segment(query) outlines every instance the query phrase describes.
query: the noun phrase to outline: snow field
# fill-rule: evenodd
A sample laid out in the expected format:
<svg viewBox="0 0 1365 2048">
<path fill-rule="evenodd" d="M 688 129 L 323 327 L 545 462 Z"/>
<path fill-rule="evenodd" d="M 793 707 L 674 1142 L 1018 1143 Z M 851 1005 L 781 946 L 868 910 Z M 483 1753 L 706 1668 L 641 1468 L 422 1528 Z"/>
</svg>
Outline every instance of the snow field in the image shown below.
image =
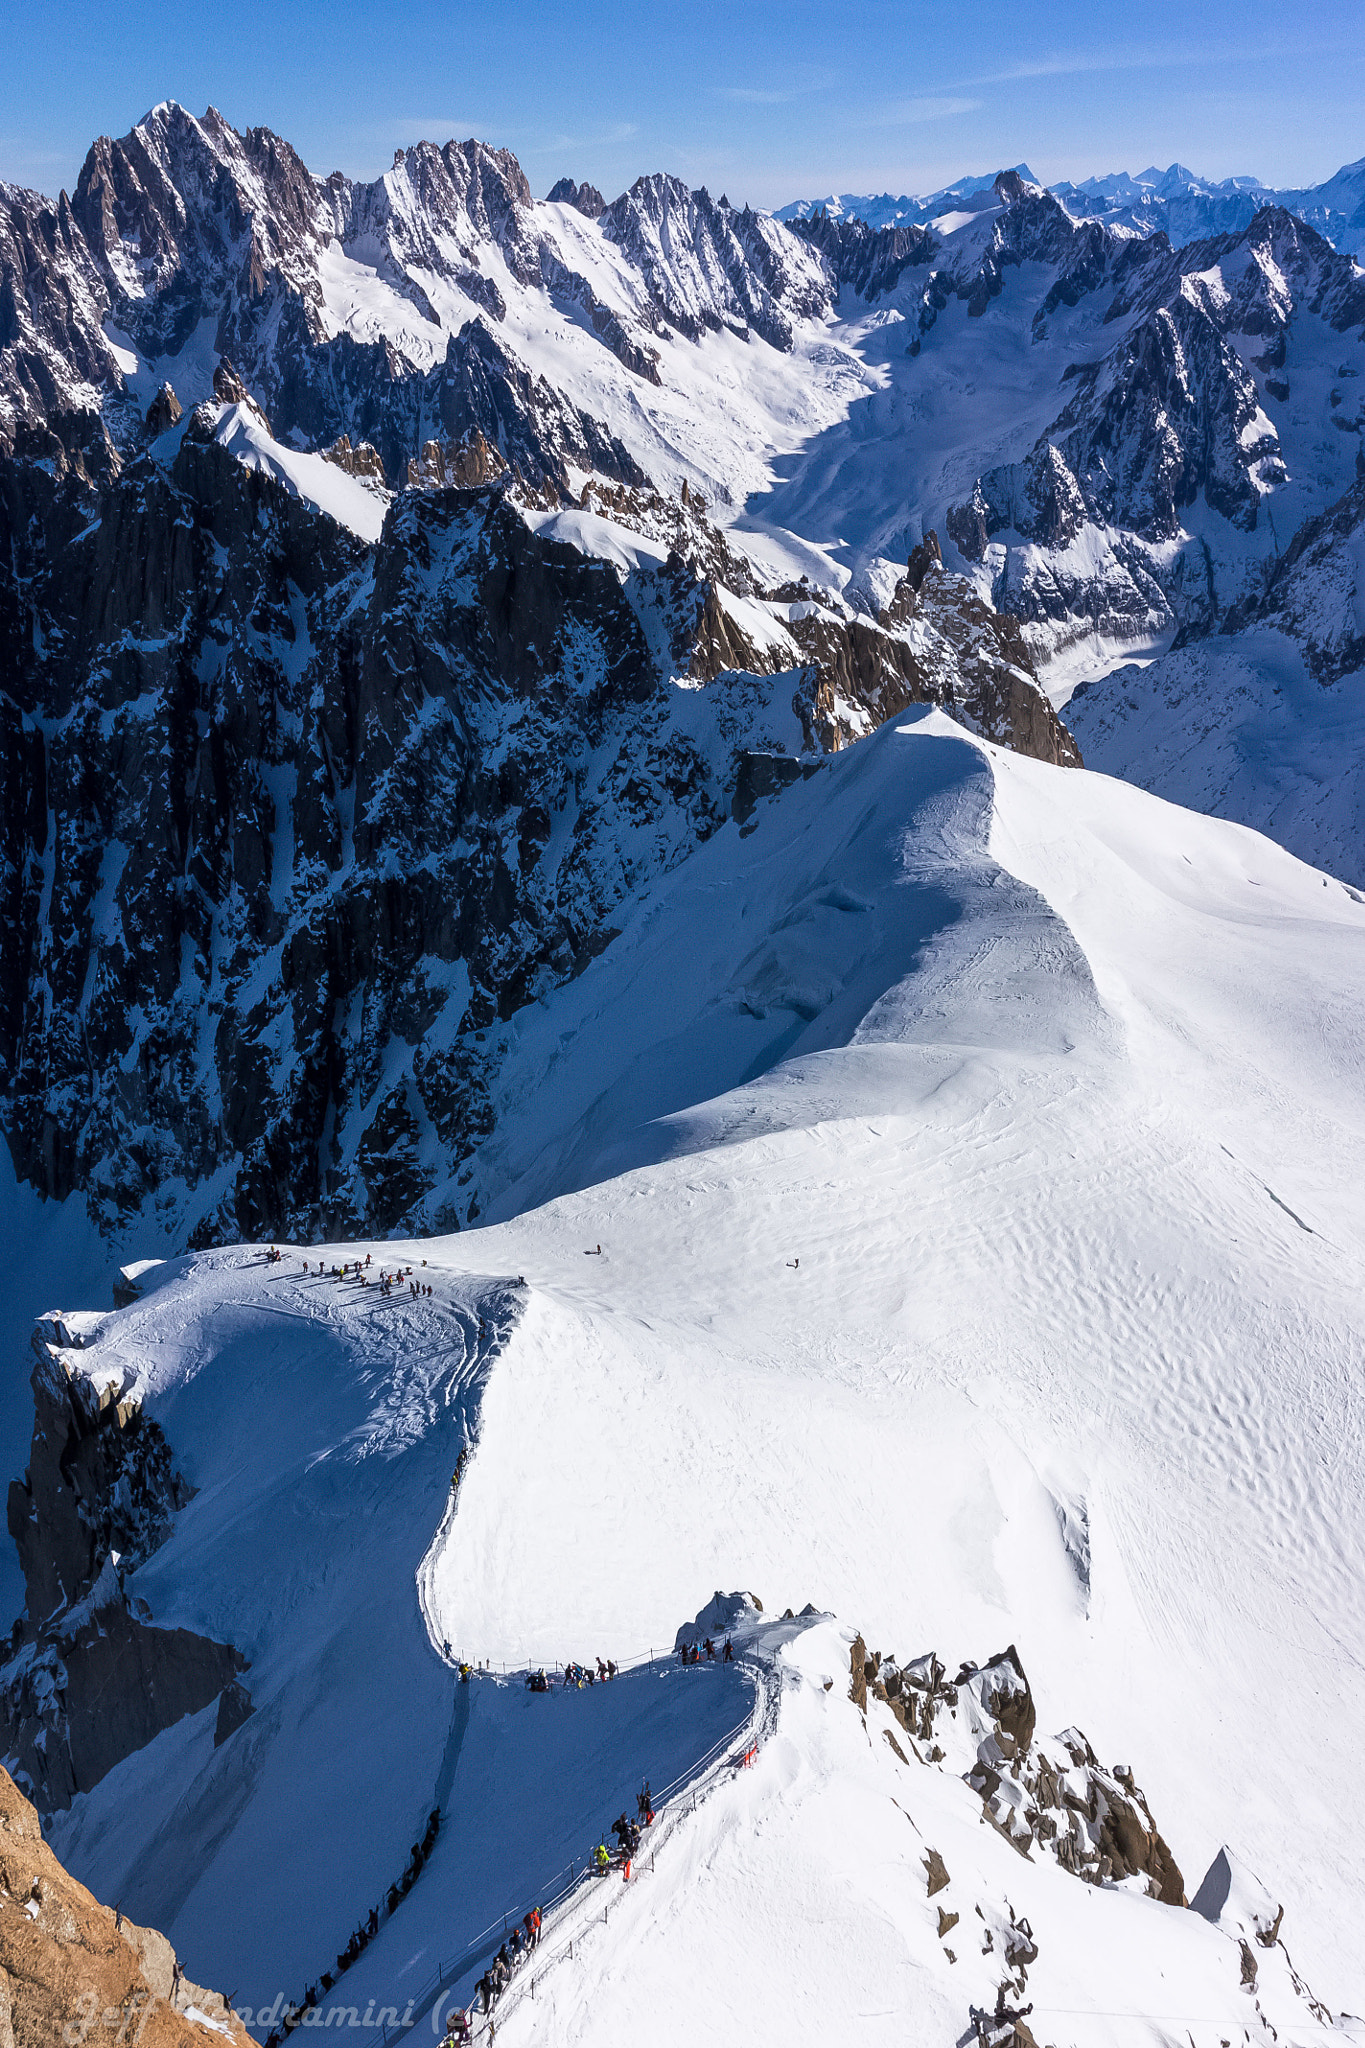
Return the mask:
<svg viewBox="0 0 1365 2048">
<path fill-rule="evenodd" d="M 824 2039 L 878 2042 L 962 2041 L 969 2006 L 993 2012 L 1009 1945 L 1027 1928 L 1039 1950 L 1026 1989 L 1037 2037 L 1061 2048 L 1112 2048 L 1177 2039 L 1208 2048 L 1260 2023 L 1240 1982 L 1240 1952 L 1228 1931 L 1130 1889 L 1088 1888 L 1049 1860 L 1022 1858 L 982 1823 L 979 1801 L 961 1781 L 908 1755 L 905 1731 L 871 1700 L 865 1722 L 849 1699 L 849 1632 L 825 1619 L 758 1629 L 751 1652 L 771 1667 L 779 1711 L 752 1769 L 733 1773 L 682 1828 L 668 1855 L 617 1904 L 606 1926 L 586 1926 L 569 1961 L 538 1981 L 535 2001 L 496 2015 L 500 2040 L 633 2043 L 647 2013 L 650 2037 L 661 2042 L 784 2041 L 818 2031 Z M 1262 1955 L 1262 2004 L 1284 2038 L 1304 2044 L 1329 2038 L 1295 1995 L 1279 1958 Z M 944 1859 L 950 1883 L 930 1899 L 926 1858 L 931 1847 Z M 940 1913 L 957 1920 L 940 1934 Z"/>
<path fill-rule="evenodd" d="M 1016 1640 L 1047 1726 L 1082 1725 L 1103 1754 L 1130 1759 L 1192 1887 L 1225 1837 L 1292 1895 L 1295 1956 L 1324 1994 L 1351 1997 L 1357 1884 L 1352 1826 L 1318 1790 L 1351 1772 L 1361 1631 L 1358 988 L 1365 928 L 1354 900 L 1256 835 L 1177 812 L 1118 785 L 980 750 L 995 789 L 983 818 L 964 771 L 954 820 L 985 834 L 1000 866 L 934 940 L 874 959 L 885 980 L 874 1042 L 807 1052 L 839 998 L 787 1046 L 784 1063 L 740 1086 L 718 1022 L 751 1029 L 715 918 L 732 907 L 755 954 L 835 881 L 884 910 L 832 827 L 813 877 L 800 871 L 799 791 L 749 845 L 754 894 L 727 904 L 717 842 L 576 986 L 557 1019 L 605 1014 L 604 982 L 635 1045 L 634 977 L 671 993 L 661 1025 L 693 1045 L 707 1034 L 728 1091 L 639 1135 L 636 1169 L 442 1249 L 443 1263 L 477 1252 L 528 1274 L 533 1301 L 488 1392 L 483 1450 L 461 1513 L 486 1570 L 451 1592 L 452 1615 L 525 1655 L 565 1604 L 643 1638 L 698 1579 L 750 1584 L 770 1607 L 814 1601 L 904 1652 L 981 1656 Z M 904 762 L 907 784 L 942 741 L 932 719 L 884 732 L 832 772 L 854 804 L 871 755 Z M 578 1442 L 604 1471 L 649 1464 L 648 1516 L 629 1494 L 591 1519 L 573 1498 Z M 522 1533 L 542 1518 L 566 1536 L 560 1572 L 528 1573 Z M 968 864 L 946 829 L 941 870 L 904 879 L 925 898 Z M 781 847 L 785 886 L 763 899 L 768 825 Z M 570 1037 L 554 1098 L 579 1105 Z M 983 905 L 1020 887 L 1033 884 L 994 929 Z M 687 908 L 706 918 L 718 960 L 701 950 Z M 596 1039 L 578 1055 L 579 1071 L 598 1072 Z M 843 980 L 855 1011 L 872 983 Z"/>
<path fill-rule="evenodd" d="M 896 1757 L 846 1702 L 850 1632 L 887 1651 L 979 1660 L 1015 1642 L 1046 1730 L 1080 1726 L 1104 1761 L 1130 1764 L 1192 1890 L 1224 1840 L 1284 1903 L 1293 1959 L 1332 2006 L 1361 2001 L 1360 1877 L 1349 1785 L 1361 1742 L 1362 1532 L 1360 991 L 1365 978 L 1365 909 L 1265 840 L 1105 780 L 1000 754 L 931 712 L 888 725 L 651 888 L 616 942 L 573 984 L 521 1016 L 498 1126 L 506 1220 L 419 1247 L 359 1247 L 426 1267 L 433 1303 L 380 1302 L 225 1252 L 176 1263 L 78 1359 L 142 1387 L 199 1494 L 133 1585 L 156 1615 L 231 1638 L 250 1654 L 255 1717 L 216 1757 L 198 1716 L 120 1767 L 53 1828 L 53 1843 L 91 1886 L 166 1928 L 200 1979 L 244 1971 L 298 1990 L 402 1865 L 450 1749 L 450 1681 L 432 1642 L 515 1664 L 663 1645 L 709 1586 L 751 1587 L 770 1614 L 811 1604 L 842 1623 L 782 1645 L 783 1705 L 758 1767 L 712 1799 L 553 1997 L 562 2038 L 609 2041 L 647 2010 L 663 2038 L 742 2020 L 757 2041 L 809 2024 L 956 2042 L 997 1961 L 977 1945 L 946 1964 L 918 1862 L 928 1837 L 982 1911 L 1025 1913 L 1040 1940 L 1038 2040 L 1094 2042 L 1218 2038 L 1239 2010 L 1235 1945 L 1200 1919 L 1024 1861 L 987 1829 L 961 1780 Z M 565 1835 L 618 1809 L 616 1754 L 560 1766 L 518 1736 L 584 1704 L 478 1689 L 453 1779 L 455 1832 L 357 1969 L 420 1982 L 543 1829 L 536 1805 L 510 1812 L 500 1754 L 565 1801 Z M 668 1720 L 676 1693 L 634 1674 L 605 1693 L 613 1715 L 648 1701 L 641 1740 L 702 1754 L 711 1728 Z M 487 1273 L 526 1277 L 490 1345 Z M 449 1515 L 452 1446 L 477 1412 L 479 1445 Z M 323 1867 L 299 1848 L 316 1828 L 347 1848 Z"/>
</svg>

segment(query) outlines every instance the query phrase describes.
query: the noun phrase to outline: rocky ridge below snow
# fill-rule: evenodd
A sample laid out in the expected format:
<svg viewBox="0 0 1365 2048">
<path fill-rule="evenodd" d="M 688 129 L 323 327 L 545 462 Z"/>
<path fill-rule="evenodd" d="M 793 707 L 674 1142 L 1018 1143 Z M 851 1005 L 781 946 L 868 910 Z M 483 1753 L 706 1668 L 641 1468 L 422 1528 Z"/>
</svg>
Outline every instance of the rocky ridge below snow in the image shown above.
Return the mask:
<svg viewBox="0 0 1365 2048">
<path fill-rule="evenodd" d="M 162 1229 L 204 1238 L 433 1227 L 427 1191 L 457 1175 L 489 1130 L 491 1093 L 520 1008 L 580 970 L 610 940 L 625 904 L 702 842 L 910 703 L 940 703 L 985 737 L 1064 763 L 1079 757 L 1038 686 L 1022 639 L 926 548 L 877 622 L 811 585 L 767 591 L 699 505 L 601 478 L 570 500 L 550 473 L 538 489 L 479 437 L 427 445 L 410 487 L 390 502 L 363 450 L 334 449 L 305 487 L 333 473 L 370 504 L 378 543 L 367 544 L 297 494 L 259 408 L 220 367 L 217 398 L 180 423 L 163 455 L 131 462 L 95 496 L 79 476 L 13 469 L 6 534 L 18 575 L 5 637 L 11 682 L 3 720 L 6 1129 L 19 1170 L 56 1201 L 78 1192 L 107 1227 L 140 1212 Z M 495 1191 L 466 1175 L 444 1228 L 475 1219 Z"/>
<path fill-rule="evenodd" d="M 1039 1736 L 1033 1695 L 1014 1645 L 980 1666 L 964 1662 L 953 1679 L 933 1653 L 903 1663 L 872 1651 L 858 1634 L 850 1647 L 850 1696 L 872 1732 L 875 1722 L 900 1762 L 957 1774 L 982 1802 L 982 1818 L 1025 1860 L 1044 1855 L 1090 1886 L 1140 1889 L 1164 1907 L 1193 1910 L 1230 1940 L 1226 1968 L 1249 2002 L 1248 2038 L 1273 2043 L 1294 2015 L 1329 2030 L 1334 2018 L 1297 1972 L 1281 1937 L 1284 1909 L 1226 1848 L 1220 1850 L 1193 1899 L 1128 1765 L 1103 1770 L 1084 1735 L 1070 1727 L 1056 1737 Z M 929 1898 L 939 1897 L 938 1937 L 950 1965 L 968 1945 L 997 1960 L 994 2004 L 971 2009 L 967 2025 L 981 2048 L 1038 2048 L 1050 2011 L 1044 2003 L 1035 2033 L 1028 2023 L 1034 2004 L 1024 2002 L 1041 1947 L 1027 1918 L 1019 1918 L 1007 1897 L 966 1900 L 937 1848 L 929 1845 L 923 1859 Z"/>
<path fill-rule="evenodd" d="M 160 1547 L 194 1491 L 177 1471 L 161 1428 L 115 1381 L 96 1389 L 70 1359 L 73 1331 L 51 1318 L 34 1331 L 34 1434 L 27 1471 L 9 1487 L 7 1527 L 18 1549 L 26 1585 L 25 1613 L 13 1628 L 0 1674 L 0 1735 L 10 1770 L 43 1814 L 65 1808 L 116 1765 L 184 1716 L 219 1700 L 218 1740 L 226 1739 L 253 1710 L 240 1677 L 246 1661 L 232 1648 L 186 1630 L 153 1627 L 146 1605 L 127 1592 L 123 1580 Z"/>
</svg>

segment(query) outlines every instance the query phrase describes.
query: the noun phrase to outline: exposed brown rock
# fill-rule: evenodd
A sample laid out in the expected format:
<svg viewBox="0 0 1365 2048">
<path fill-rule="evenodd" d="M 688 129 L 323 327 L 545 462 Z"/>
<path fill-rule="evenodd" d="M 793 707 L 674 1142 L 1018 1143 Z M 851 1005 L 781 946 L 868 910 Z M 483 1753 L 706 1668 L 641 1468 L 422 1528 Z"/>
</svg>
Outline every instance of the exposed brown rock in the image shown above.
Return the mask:
<svg viewBox="0 0 1365 2048">
<path fill-rule="evenodd" d="M 956 1912 L 950 1912 L 940 1906 L 938 1916 L 938 1934 L 940 1939 L 944 1938 L 951 1929 L 959 1923 L 960 1915 Z"/>
<path fill-rule="evenodd" d="M 120 1919 L 69 1875 L 43 1840 L 38 1815 L 0 1768 L 0 2048 L 52 2048 L 53 2043 L 84 2039 L 97 2023 L 103 2038 L 138 2042 L 141 2048 L 202 2048 L 205 2040 L 223 2040 L 186 2016 L 191 2007 L 213 2021 L 238 2048 L 250 2048 L 250 2038 L 219 1993 L 192 1984 L 181 1973 L 171 1944 L 159 1933 Z"/>
<path fill-rule="evenodd" d="M 867 1691 L 867 1650 L 863 1639 L 859 1633 L 854 1639 L 850 1654 L 851 1673 L 850 1698 L 862 1713 L 866 1713 Z"/>
<path fill-rule="evenodd" d="M 240 376 L 227 357 L 223 357 L 215 369 L 212 382 L 213 394 L 218 402 L 227 405 L 246 402 L 250 395 Z"/>
<path fill-rule="evenodd" d="M 383 486 L 387 481 L 382 460 L 378 450 L 368 441 L 361 441 L 353 447 L 348 436 L 343 434 L 330 446 L 321 451 L 324 458 L 353 476 L 371 479 Z"/>
<path fill-rule="evenodd" d="M 173 388 L 169 382 L 163 382 L 147 411 L 146 424 L 149 437 L 155 439 L 179 422 L 183 410 Z"/>
<path fill-rule="evenodd" d="M 947 1887 L 951 1880 L 940 1853 L 931 1847 L 926 1850 L 925 1861 L 928 1879 L 928 1896 L 932 1897 Z"/>
</svg>

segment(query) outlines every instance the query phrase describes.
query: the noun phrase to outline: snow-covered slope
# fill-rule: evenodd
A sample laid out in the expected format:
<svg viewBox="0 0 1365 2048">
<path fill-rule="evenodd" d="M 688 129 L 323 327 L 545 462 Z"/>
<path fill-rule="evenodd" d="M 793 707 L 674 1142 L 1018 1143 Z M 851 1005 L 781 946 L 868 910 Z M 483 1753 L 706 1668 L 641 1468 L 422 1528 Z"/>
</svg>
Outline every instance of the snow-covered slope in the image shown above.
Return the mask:
<svg viewBox="0 0 1365 2048">
<path fill-rule="evenodd" d="M 1179 643 L 1144 667 L 1126 666 L 1085 684 L 1068 699 L 1067 711 L 1091 764 L 1198 810 L 1256 822 L 1289 849 L 1355 884 L 1365 884 L 1365 795 L 1361 782 L 1365 724 L 1365 486 L 1359 483 L 1325 514 L 1306 523 L 1267 575 L 1263 593 L 1225 619 L 1222 631 Z"/>
<path fill-rule="evenodd" d="M 614 945 L 527 1018 L 494 1136 L 522 1177 L 502 1222 L 446 1240 L 355 1248 L 434 1291 L 387 1296 L 244 1252 L 206 1253 L 159 1270 L 139 1305 L 66 1328 L 87 1342 L 55 1353 L 84 1383 L 141 1399 L 197 1493 L 123 1590 L 174 1624 L 247 1655 L 253 1715 L 215 1752 L 210 1706 L 124 1759 L 53 1822 L 53 1845 L 81 1876 L 161 1922 L 198 1976 L 288 1992 L 316 1976 L 407 1852 L 456 1742 L 448 1815 L 421 1880 L 356 1966 L 362 2000 L 408 1986 L 558 1868 L 626 1799 L 640 1770 L 686 1774 L 745 1714 L 744 1695 L 694 1694 L 680 1725 L 669 1684 L 730 1682 L 703 1670 L 547 1700 L 475 1681 L 467 1736 L 441 1650 L 517 1663 L 662 1649 L 714 1585 L 752 1585 L 771 1612 L 812 1603 L 844 1626 L 771 1641 L 745 1664 L 775 1708 L 756 1767 L 683 1823 L 617 1915 L 498 2024 L 533 2034 L 548 1996 L 567 2039 L 615 2040 L 632 1983 L 649 1993 L 658 2039 L 695 2039 L 698 1971 L 750 1953 L 754 1990 L 734 1993 L 751 2039 L 787 2039 L 804 2003 L 840 1987 L 860 2030 L 957 2042 L 994 1982 L 1013 1907 L 1039 1941 L 1027 1984 L 1039 2042 L 1165 2041 L 1177 2016 L 1201 2048 L 1238 2013 L 1266 2041 L 1232 1938 L 1136 1884 L 1096 1895 L 1037 1848 L 1029 1861 L 985 1827 L 946 1721 L 942 1771 L 909 1755 L 900 1725 L 869 1699 L 873 1752 L 847 1699 L 849 1639 L 980 1663 L 1012 1641 L 1032 1682 L 1040 1732 L 1081 1727 L 1103 1761 L 1135 1773 L 1191 1893 L 1224 1841 L 1284 1904 L 1293 1960 L 1331 2008 L 1360 2000 L 1360 1875 L 1348 1785 L 1363 1734 L 1355 1682 L 1362 1631 L 1361 1029 L 1365 907 L 1260 837 L 1107 781 L 1002 754 L 932 712 L 892 722 L 653 886 Z M 1317 2038 L 1276 1950 L 1260 1966 L 1265 2016 Z M 957 1888 L 928 1906 L 923 1860 L 932 1845 Z M 452 1500 L 452 1455 L 468 1429 L 477 1447 Z M 736 2038 L 723 1996 L 705 2024 Z M 514 1787 L 549 1772 L 524 1810 Z"/>
</svg>

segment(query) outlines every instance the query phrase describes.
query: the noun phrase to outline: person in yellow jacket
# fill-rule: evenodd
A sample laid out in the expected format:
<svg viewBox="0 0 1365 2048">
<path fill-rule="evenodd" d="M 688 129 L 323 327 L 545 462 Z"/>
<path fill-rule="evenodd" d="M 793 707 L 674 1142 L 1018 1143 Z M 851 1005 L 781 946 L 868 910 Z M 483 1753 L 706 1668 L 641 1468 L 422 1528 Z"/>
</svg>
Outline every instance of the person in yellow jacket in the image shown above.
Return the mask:
<svg viewBox="0 0 1365 2048">
<path fill-rule="evenodd" d="M 610 1856 L 605 1843 L 600 1843 L 594 1853 L 593 1862 L 595 1870 L 599 1873 L 604 1873 L 610 1868 Z"/>
</svg>

